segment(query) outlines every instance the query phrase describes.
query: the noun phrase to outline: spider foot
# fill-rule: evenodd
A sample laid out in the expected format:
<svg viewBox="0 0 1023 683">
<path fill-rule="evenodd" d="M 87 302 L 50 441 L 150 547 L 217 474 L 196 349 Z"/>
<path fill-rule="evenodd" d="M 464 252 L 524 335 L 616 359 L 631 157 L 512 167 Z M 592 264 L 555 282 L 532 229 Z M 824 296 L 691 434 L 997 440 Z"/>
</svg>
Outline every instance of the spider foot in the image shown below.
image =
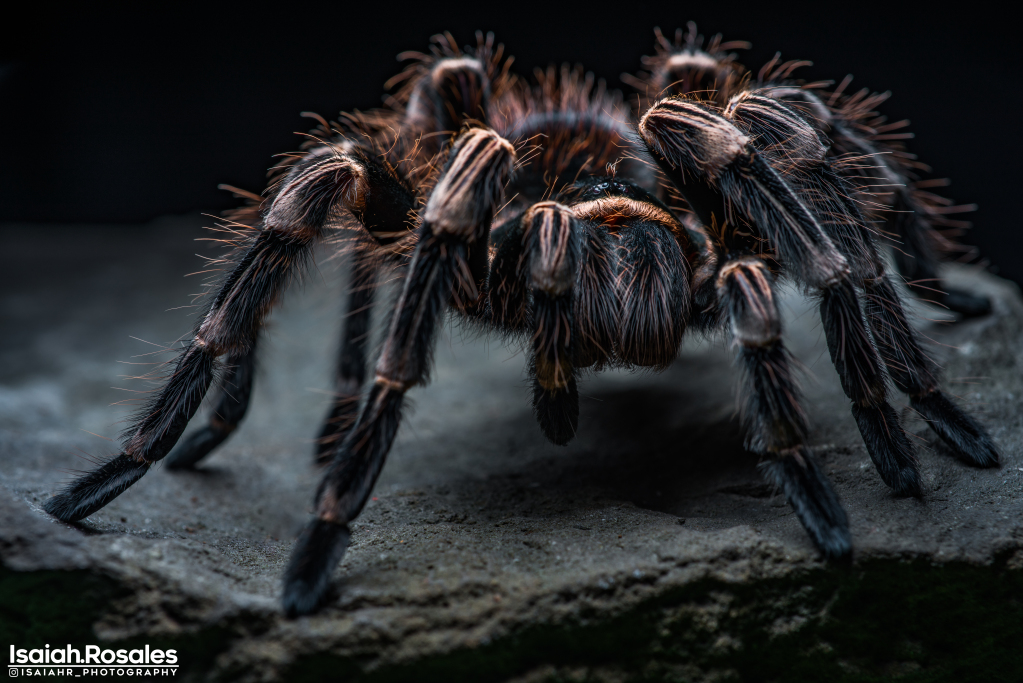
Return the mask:
<svg viewBox="0 0 1023 683">
<path fill-rule="evenodd" d="M 103 507 L 146 474 L 152 464 L 144 461 L 140 462 L 125 454 L 121 454 L 97 469 L 75 480 L 59 494 L 49 499 L 43 504 L 43 508 L 47 513 L 64 522 L 75 522 L 85 518 Z"/>
<path fill-rule="evenodd" d="M 538 381 L 534 381 L 533 390 L 533 404 L 535 416 L 546 438 L 556 445 L 567 445 L 575 435 L 578 427 L 579 407 L 579 398 L 576 380 L 572 376 L 564 389 L 553 391 L 544 389 Z"/>
<path fill-rule="evenodd" d="M 812 455 L 808 450 L 801 448 L 776 460 L 762 462 L 758 467 L 767 481 L 782 490 L 803 526 L 816 546 L 827 559 L 845 561 L 851 558 L 852 546 L 847 516 L 830 484 L 818 467 Z"/>
<path fill-rule="evenodd" d="M 321 604 L 329 586 L 331 574 L 343 558 L 350 539 L 350 531 L 347 525 L 341 525 L 315 518 L 305 529 L 298 540 L 284 577 L 283 607 L 288 619 L 313 613 Z"/>
<path fill-rule="evenodd" d="M 191 434 L 176 446 L 164 460 L 166 468 L 173 470 L 179 470 L 192 469 L 198 462 L 204 458 L 215 448 L 226 440 L 230 433 L 211 426 L 206 426 Z"/>
<path fill-rule="evenodd" d="M 889 404 L 885 403 L 878 407 L 861 406 L 854 404 L 852 410 L 871 458 L 883 481 L 898 495 L 920 497 L 922 493 L 921 484 L 913 448 L 899 422 L 897 415 Z"/>
<path fill-rule="evenodd" d="M 977 421 L 957 406 L 941 391 L 936 390 L 929 393 L 911 397 L 911 406 L 928 421 L 932 430 L 948 445 L 959 458 L 972 465 L 980 467 L 995 467 L 999 461 L 999 453 L 987 432 Z"/>
</svg>

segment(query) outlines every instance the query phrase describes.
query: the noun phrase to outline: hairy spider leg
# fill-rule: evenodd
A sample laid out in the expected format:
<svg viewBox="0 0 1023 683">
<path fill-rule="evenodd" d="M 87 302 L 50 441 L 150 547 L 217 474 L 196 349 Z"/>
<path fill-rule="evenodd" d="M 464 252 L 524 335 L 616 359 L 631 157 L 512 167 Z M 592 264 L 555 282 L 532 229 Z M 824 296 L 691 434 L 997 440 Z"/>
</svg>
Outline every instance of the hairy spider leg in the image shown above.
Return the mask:
<svg viewBox="0 0 1023 683">
<path fill-rule="evenodd" d="M 493 237 L 494 253 L 487 282 L 487 319 L 491 324 L 508 333 L 526 332 L 531 335 L 530 374 L 532 378 L 534 414 L 545 436 L 555 444 L 564 445 L 574 436 L 578 425 L 577 353 L 579 345 L 577 335 L 578 280 L 584 263 L 587 227 L 568 207 L 553 201 L 545 201 L 533 205 L 503 226 Z"/>
<path fill-rule="evenodd" d="M 861 289 L 865 315 L 873 340 L 891 379 L 898 389 L 909 396 L 911 404 L 928 422 L 931 428 L 950 448 L 955 455 L 967 463 L 979 467 L 996 466 L 999 460 L 998 450 L 982 425 L 953 402 L 939 387 L 940 371 L 924 351 L 915 332 L 909 322 L 900 297 L 885 271 L 885 267 L 858 207 L 850 198 L 850 190 L 843 180 L 825 167 L 822 177 L 832 196 L 845 201 L 845 218 L 821 223 L 853 265 L 853 279 Z"/>
<path fill-rule="evenodd" d="M 817 547 L 828 557 L 846 557 L 851 551 L 847 520 L 829 483 L 819 470 L 803 440 L 805 424 L 780 337 L 780 324 L 766 271 L 747 261 L 734 265 L 728 263 L 762 250 L 764 237 L 779 259 L 803 282 L 825 290 L 840 284 L 848 277 L 849 266 L 803 204 L 751 143 L 751 139 L 710 107 L 676 98 L 657 102 L 640 121 L 639 131 L 656 161 L 710 231 L 711 241 L 718 255 L 718 302 L 728 305 L 733 331 L 738 339 L 749 392 L 746 409 L 750 448 L 770 457 L 761 469 L 766 477 L 782 489 Z"/>
<path fill-rule="evenodd" d="M 344 314 L 344 324 L 337 362 L 335 382 L 335 394 L 316 441 L 314 452 L 314 462 L 325 466 L 332 459 L 334 449 L 355 424 L 366 375 L 367 358 L 374 293 L 377 283 L 377 263 L 368 255 L 357 253 L 352 255 Z"/>
<path fill-rule="evenodd" d="M 792 364 L 782 340 L 782 327 L 770 271 L 762 260 L 752 255 L 731 256 L 722 266 L 716 279 L 720 303 L 727 312 L 733 339 L 737 348 L 737 362 L 742 372 L 741 397 L 741 414 L 747 435 L 746 446 L 754 452 L 769 455 L 759 468 L 766 479 L 783 491 L 816 546 L 829 558 L 843 558 L 851 554 L 851 539 L 846 514 L 806 442 L 808 427 L 806 415 L 800 404 L 800 392 L 792 370 Z"/>
<path fill-rule="evenodd" d="M 857 359 L 866 364 L 855 368 L 856 386 L 846 387 L 846 393 L 855 401 L 854 413 L 865 440 L 876 445 L 870 450 L 883 458 L 876 462 L 884 480 L 898 492 L 916 494 L 920 486 L 913 464 L 911 444 L 898 427 L 896 412 L 883 397 L 885 379 L 878 360 L 878 352 L 896 386 L 911 397 L 911 403 L 930 423 L 932 428 L 960 458 L 973 465 L 990 466 L 998 462 L 997 450 L 984 429 L 938 389 L 938 370 L 922 350 L 904 312 L 899 296 L 885 275 L 885 267 L 850 188 L 833 167 L 808 120 L 786 103 L 751 91 L 733 97 L 724 114 L 754 138 L 757 144 L 770 150 L 764 154 L 776 170 L 785 172 L 787 179 L 851 266 L 850 282 L 863 289 L 866 317 L 859 310 L 861 303 L 849 283 L 825 290 L 821 309 L 829 335 L 828 342 L 833 358 L 839 355 L 846 366 Z M 862 320 L 866 320 L 871 333 L 863 329 Z M 851 345 L 847 350 L 840 349 L 843 343 Z"/>
<path fill-rule="evenodd" d="M 911 406 L 926 419 L 930 427 L 950 448 L 955 455 L 967 463 L 979 467 L 996 467 L 1000 458 L 998 450 L 986 429 L 974 418 L 954 403 L 938 386 L 938 371 L 920 348 L 914 332 L 907 320 L 897 292 L 886 276 L 865 281 L 868 320 L 879 348 L 887 364 L 889 374 L 898 388 L 909 396 Z"/>
<path fill-rule="evenodd" d="M 611 356 L 615 325 L 607 316 L 616 314 L 616 307 L 609 311 L 606 301 L 597 302 L 594 293 L 606 296 L 614 302 L 614 278 L 610 247 L 599 240 L 598 232 L 563 204 L 548 201 L 536 204 L 508 223 L 494 235 L 494 251 L 488 283 L 488 319 L 497 328 L 512 334 L 524 332 L 531 335 L 530 373 L 532 380 L 534 414 L 544 435 L 554 444 L 565 445 L 575 435 L 578 425 L 578 369 L 597 363 L 599 353 Z M 584 291 L 591 282 L 596 288 L 592 291 Z"/>
<path fill-rule="evenodd" d="M 918 496 L 922 495 L 914 450 L 901 425 L 897 414 L 888 401 L 885 377 L 882 364 L 863 319 L 863 313 L 855 290 L 849 281 L 845 280 L 823 291 L 820 312 L 832 361 L 839 375 L 843 389 L 852 402 L 852 411 L 869 454 L 883 481 L 898 494 Z"/>
<path fill-rule="evenodd" d="M 97 511 L 143 476 L 153 463 L 164 458 L 178 441 L 216 376 L 219 356 L 245 354 L 254 342 L 263 320 L 288 284 L 308 261 L 312 245 L 322 237 L 330 219 L 339 208 L 348 209 L 365 224 L 398 223 L 404 219 L 413 199 L 409 196 L 407 206 L 394 206 L 392 193 L 368 193 L 369 180 L 385 170 L 376 168 L 362 152 L 347 146 L 329 145 L 308 154 L 286 177 L 264 219 L 263 228 L 222 284 L 212 304 L 161 390 L 138 414 L 133 425 L 124 433 L 123 453 L 96 470 L 77 479 L 43 505 L 46 511 L 64 522 L 78 521 Z"/>
<path fill-rule="evenodd" d="M 335 397 L 325 417 L 314 447 L 314 461 L 321 465 L 329 463 L 334 448 L 354 425 L 366 373 L 367 349 L 377 271 L 376 263 L 391 254 L 363 254 L 369 247 L 353 253 L 343 317 L 345 322 L 340 345 L 335 382 Z M 456 130 L 465 116 L 484 118 L 489 85 L 483 63 L 475 58 L 440 59 L 427 76 L 418 80 L 406 118 L 409 125 L 425 127 L 430 132 Z M 224 392 L 209 425 L 191 435 L 176 447 L 167 460 L 168 468 L 179 469 L 192 467 L 228 437 L 245 415 L 253 379 L 252 372 L 224 378 L 223 383 L 231 382 L 236 388 L 230 393 Z M 411 195 L 373 160 L 364 159 L 374 170 L 368 174 L 368 186 L 372 195 L 383 192 L 397 196 L 397 205 L 411 208 Z M 398 216 L 388 215 L 392 225 L 364 225 L 378 243 L 387 244 L 406 227 L 402 223 L 392 224 Z M 311 150 L 306 157 L 315 157 L 330 146 Z M 254 349 L 241 362 L 254 363 Z M 231 420 L 221 419 L 225 411 L 231 412 Z M 234 395 L 244 396 L 244 401 L 235 401 Z"/>
<path fill-rule="evenodd" d="M 801 114 L 781 102 L 750 90 L 732 98 L 722 114 L 748 137 L 763 163 L 749 166 L 754 181 L 767 188 L 783 182 L 810 214 L 818 233 L 830 241 L 835 252 L 843 257 L 845 265 L 826 280 L 814 283 L 821 293 L 820 312 L 831 357 L 846 395 L 853 401 L 852 411 L 871 457 L 883 480 L 899 494 L 920 495 L 920 482 L 913 449 L 887 396 L 886 378 L 881 360 L 867 326 L 853 280 L 871 257 L 859 231 L 861 217 L 849 213 L 850 203 L 843 200 L 843 190 L 836 175 L 830 172 L 825 148 L 817 133 Z M 763 224 L 763 215 L 754 208 L 748 212 L 758 227 Z M 727 187 L 729 174 L 723 174 L 722 184 Z M 776 196 L 780 190 L 770 190 Z"/>
<path fill-rule="evenodd" d="M 909 179 L 889 154 L 883 152 L 848 120 L 841 107 L 830 108 L 813 91 L 790 85 L 781 85 L 764 88 L 765 95 L 799 109 L 831 145 L 827 152 L 832 159 L 846 157 L 857 161 L 837 164 L 834 169 L 852 185 L 867 183 L 860 192 L 879 197 L 890 197 L 884 201 L 891 204 L 882 214 L 885 226 L 883 236 L 892 243 L 895 263 L 904 280 L 920 298 L 940 304 L 966 317 L 982 316 L 991 312 L 991 303 L 987 297 L 946 286 L 939 276 L 939 258 L 934 247 L 937 237 L 931 213 L 916 197 Z M 869 198 L 874 206 L 878 200 Z"/>
<path fill-rule="evenodd" d="M 847 172 L 868 176 L 882 193 L 891 193 L 891 207 L 882 212 L 885 226 L 884 234 L 892 244 L 895 264 L 907 285 L 920 298 L 943 305 L 965 317 L 978 317 L 991 313 L 991 302 L 987 297 L 947 286 L 939 274 L 939 259 L 934 244 L 939 239 L 929 211 L 917 198 L 906 175 L 894 166 L 888 155 L 881 152 L 837 115 L 832 115 L 830 137 L 834 140 L 836 151 L 847 150 L 847 154 L 865 157 L 864 161 L 849 168 Z"/>
<path fill-rule="evenodd" d="M 317 440 L 314 456 L 321 464 L 329 459 L 328 450 L 353 424 L 365 375 L 365 352 L 377 269 L 387 262 L 397 262 L 402 258 L 380 245 L 390 245 L 409 233 L 407 227 L 400 219 L 402 207 L 407 212 L 412 206 L 412 195 L 376 160 L 364 155 L 366 185 L 371 195 L 369 205 L 352 209 L 364 230 L 343 238 L 350 253 L 350 276 L 347 285 L 346 312 L 335 382 L 335 396 Z M 170 469 L 191 468 L 228 437 L 242 420 L 247 410 L 254 380 L 255 348 L 246 353 L 250 370 L 236 376 L 225 376 L 220 384 L 233 386 L 230 391 L 222 391 L 221 404 L 215 409 L 209 426 L 196 432 L 177 445 L 165 461 Z M 292 173 L 300 172 L 306 175 L 335 172 L 323 161 L 339 149 L 354 149 L 350 143 L 342 141 L 333 146 L 325 145 L 311 149 Z M 227 422 L 218 417 L 225 410 L 230 411 L 232 420 Z M 290 187 L 297 178 L 285 181 L 284 187 Z M 245 397 L 243 401 L 234 401 L 237 396 Z"/>
<path fill-rule="evenodd" d="M 532 376 L 533 410 L 542 431 L 549 440 L 558 445 L 565 445 L 573 438 L 578 428 L 579 402 L 575 356 L 577 329 L 575 311 L 575 289 L 580 269 L 585 228 L 569 207 L 548 200 L 532 206 L 522 218 L 523 238 L 525 243 L 527 279 L 532 301 L 532 355 L 529 372 Z"/>
<path fill-rule="evenodd" d="M 861 97 L 841 98 L 833 105 L 825 104 L 815 92 L 791 83 L 792 72 L 809 61 L 783 61 L 777 56 L 761 70 L 757 79 L 773 98 L 793 104 L 814 120 L 817 128 L 829 142 L 829 157 L 859 157 L 858 163 L 838 165 L 839 171 L 850 179 L 868 180 L 864 200 L 876 205 L 880 202 L 891 204 L 882 214 L 888 239 L 892 244 L 897 268 L 917 296 L 944 306 L 966 317 L 982 316 L 991 312 L 991 305 L 988 297 L 945 286 L 939 275 L 939 257 L 933 245 L 942 239 L 934 226 L 935 214 L 918 198 L 910 180 L 889 153 L 882 150 L 850 118 L 863 110 Z M 750 44 L 742 41 L 722 42 L 720 34 L 713 37 L 705 44 L 691 21 L 684 32 L 678 28 L 672 42 L 656 29 L 655 54 L 641 59 L 646 71 L 636 76 L 624 74 L 622 79 L 643 93 L 641 104 L 650 105 L 661 98 L 677 95 L 688 95 L 700 100 L 710 100 L 723 108 L 740 91 L 748 87 L 750 76 L 731 50 L 749 48 Z"/>
<path fill-rule="evenodd" d="M 940 371 L 923 350 L 916 334 L 909 322 L 898 293 L 885 272 L 883 263 L 869 235 L 863 234 L 861 241 L 869 257 L 868 270 L 854 269 L 854 274 L 861 273 L 858 284 L 862 287 L 866 318 L 878 350 L 886 366 L 889 376 L 898 389 L 909 396 L 911 405 L 928 421 L 930 427 L 950 448 L 955 455 L 968 464 L 980 467 L 997 466 L 999 459 L 998 449 L 984 427 L 974 418 L 954 403 L 939 387 Z"/>
<path fill-rule="evenodd" d="M 434 36 L 433 54 L 403 53 L 400 58 L 412 58 L 416 60 L 398 79 L 409 79 L 405 91 L 398 96 L 408 99 L 404 119 L 408 128 L 425 133 L 420 142 L 431 154 L 440 151 L 468 120 L 486 122 L 491 94 L 493 71 L 502 48 L 498 47 L 495 54 L 492 33 L 485 37 L 477 32 L 477 48 L 465 54 L 450 35 Z"/>
<path fill-rule="evenodd" d="M 316 515 L 299 537 L 285 573 L 283 603 L 286 614 L 293 616 L 309 613 L 320 604 L 329 584 L 330 575 L 342 558 L 350 536 L 348 524 L 360 513 L 382 468 L 399 425 L 404 394 L 410 387 L 427 381 L 436 329 L 454 290 L 472 288 L 467 251 L 470 244 L 486 245 L 493 216 L 516 158 L 512 145 L 489 129 L 475 128 L 463 132 L 455 141 L 448 160 L 426 204 L 418 234 L 418 241 L 376 368 L 376 377 L 354 428 L 341 443 L 319 487 L 316 498 Z"/>
<path fill-rule="evenodd" d="M 737 49 L 749 49 L 751 44 L 744 41 L 733 41 L 723 42 L 721 34 L 714 35 L 704 46 L 704 37 L 698 34 L 695 22 L 688 22 L 686 33 L 677 28 L 673 40 L 669 40 L 659 28 L 655 29 L 655 55 L 645 56 L 640 60 L 646 70 L 637 76 L 623 74 L 623 81 L 637 88 L 645 97 L 648 105 L 666 97 L 691 93 L 700 99 L 717 101 L 722 105 L 743 81 L 747 71 L 730 50 Z"/>
<path fill-rule="evenodd" d="M 209 418 L 208 424 L 190 434 L 178 443 L 164 459 L 165 466 L 170 469 L 190 469 L 230 436 L 242 421 L 249 407 L 256 365 L 257 336 L 246 350 L 227 356 L 219 383 L 219 396 Z"/>
</svg>

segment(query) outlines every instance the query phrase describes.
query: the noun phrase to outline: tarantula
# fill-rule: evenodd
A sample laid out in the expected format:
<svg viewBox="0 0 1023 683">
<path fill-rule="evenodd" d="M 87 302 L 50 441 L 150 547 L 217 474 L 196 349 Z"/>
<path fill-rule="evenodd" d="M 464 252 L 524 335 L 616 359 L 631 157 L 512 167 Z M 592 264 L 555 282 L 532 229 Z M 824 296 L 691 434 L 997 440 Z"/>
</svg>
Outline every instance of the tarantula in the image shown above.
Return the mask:
<svg viewBox="0 0 1023 683">
<path fill-rule="evenodd" d="M 798 62 L 773 61 L 755 77 L 729 52 L 744 45 L 715 38 L 705 45 L 692 26 L 669 42 L 658 30 L 656 55 L 644 59 L 647 71 L 629 81 L 640 88 L 635 108 L 580 69 L 550 67 L 531 84 L 513 75 L 491 33 L 462 51 L 449 35 L 435 37 L 431 54 L 407 53 L 412 64 L 388 85 L 399 87 L 384 109 L 321 122 L 310 144 L 275 169 L 269 189 L 232 217 L 236 245 L 210 303 L 163 385 L 124 434 L 123 453 L 78 479 L 44 504 L 48 513 L 66 522 L 81 520 L 106 505 L 165 457 L 172 468 L 191 467 L 227 438 L 244 416 L 251 391 L 257 339 L 263 320 L 319 241 L 344 233 L 352 269 L 334 402 L 317 441 L 316 461 L 325 467 L 314 518 L 300 535 L 284 578 L 283 607 L 291 617 L 317 610 L 349 542 L 349 525 L 364 507 L 398 430 L 405 392 L 427 381 L 436 330 L 447 308 L 484 329 L 520 336 L 528 351 L 534 413 L 545 436 L 558 445 L 572 440 L 578 425 L 578 379 L 583 369 L 668 367 L 675 359 L 687 328 L 728 331 L 736 348 L 746 446 L 762 456 L 762 476 L 783 491 L 816 547 L 830 560 L 852 556 L 847 516 L 807 444 L 808 425 L 783 339 L 775 291 L 786 276 L 816 294 L 830 354 L 871 458 L 882 478 L 898 495 L 921 495 L 914 450 L 888 400 L 889 379 L 956 454 L 972 466 L 994 466 L 1000 456 L 985 429 L 940 390 L 938 371 L 921 348 L 886 269 L 879 246 L 887 240 L 901 245 L 896 260 L 906 278 L 930 280 L 923 295 L 970 316 L 988 310 L 986 299 L 936 286 L 936 248 L 953 244 L 936 228 L 951 227 L 948 204 L 914 186 L 912 158 L 890 140 L 892 128 L 872 111 L 884 97 L 793 80 Z M 403 280 L 368 389 L 364 391 L 368 328 L 376 283 L 391 269 Z M 174 448 L 209 388 L 218 381 L 223 388 L 207 424 Z"/>
</svg>

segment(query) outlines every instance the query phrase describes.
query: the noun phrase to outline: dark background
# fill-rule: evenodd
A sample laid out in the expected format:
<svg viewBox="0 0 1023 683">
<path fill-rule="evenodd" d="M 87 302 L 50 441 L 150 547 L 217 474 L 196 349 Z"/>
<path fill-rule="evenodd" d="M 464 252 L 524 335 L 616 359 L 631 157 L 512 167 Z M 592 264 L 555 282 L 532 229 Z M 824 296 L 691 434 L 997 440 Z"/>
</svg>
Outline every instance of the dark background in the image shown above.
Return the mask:
<svg viewBox="0 0 1023 683">
<path fill-rule="evenodd" d="M 895 93 L 883 110 L 893 119 L 911 118 L 916 136 L 911 148 L 941 176 L 952 177 L 951 197 L 979 204 L 969 238 L 1001 274 L 1023 282 L 1023 244 L 1015 208 L 1019 190 L 1015 170 L 1023 145 L 1016 132 L 1020 103 L 1016 23 L 1005 16 L 979 14 L 970 8 L 954 13 L 882 4 L 827 3 L 803 8 L 766 3 L 748 8 L 732 3 L 671 4 L 652 8 L 635 3 L 513 5 L 496 3 L 447 9 L 422 4 L 410 13 L 394 3 L 345 3 L 316 8 L 282 2 L 273 13 L 251 8 L 184 13 L 133 8 L 66 11 L 49 5 L 7 29 L 0 57 L 0 222 L 138 224 L 166 214 L 221 211 L 234 203 L 216 184 L 228 183 L 259 191 L 273 155 L 295 149 L 301 140 L 292 133 L 313 127 L 298 114 L 305 109 L 333 118 L 341 110 L 379 106 L 383 82 L 401 68 L 394 58 L 402 50 L 426 50 L 431 34 L 450 29 L 462 44 L 472 42 L 474 29 L 493 30 L 514 56 L 519 74 L 553 62 L 579 62 L 620 88 L 619 74 L 640 69 L 640 56 L 652 50 L 654 25 L 668 32 L 692 18 L 703 32 L 754 43 L 742 61 L 756 69 L 780 49 L 786 57 L 814 60 L 802 77 L 838 79 L 854 73 L 856 86 Z"/>
</svg>

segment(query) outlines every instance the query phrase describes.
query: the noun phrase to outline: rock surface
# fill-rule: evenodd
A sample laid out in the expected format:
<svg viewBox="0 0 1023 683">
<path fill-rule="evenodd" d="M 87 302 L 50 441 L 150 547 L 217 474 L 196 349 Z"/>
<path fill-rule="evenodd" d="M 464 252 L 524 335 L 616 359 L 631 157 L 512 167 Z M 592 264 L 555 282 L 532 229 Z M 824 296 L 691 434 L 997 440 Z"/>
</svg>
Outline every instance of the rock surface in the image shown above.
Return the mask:
<svg viewBox="0 0 1023 683">
<path fill-rule="evenodd" d="M 905 426 L 916 437 L 925 492 L 923 500 L 892 497 L 871 464 L 831 365 L 816 314 L 800 295 L 785 298 L 787 344 L 804 366 L 804 391 L 813 427 L 811 442 L 850 516 L 856 555 L 853 567 L 825 566 L 782 497 L 763 484 L 736 421 L 732 357 L 724 342 L 689 340 L 679 361 L 663 374 L 610 372 L 585 379 L 578 437 L 565 449 L 545 443 L 531 416 L 522 355 L 496 339 L 469 338 L 450 323 L 439 338 L 433 383 L 410 393 L 413 403 L 371 501 L 357 522 L 328 607 L 313 617 L 287 621 L 278 608 L 281 575 L 296 533 L 308 517 L 317 480 L 310 446 L 330 393 L 343 273 L 326 259 L 272 316 L 250 415 L 240 430 L 195 472 L 175 473 L 159 468 L 78 527 L 55 523 L 39 507 L 73 472 L 113 453 L 127 407 L 109 405 L 150 386 L 123 376 L 144 374 L 160 351 L 189 330 L 188 296 L 199 284 L 180 275 L 202 268 L 190 238 L 199 236 L 195 220 L 169 219 L 141 229 L 7 226 L 2 230 L 0 380 L 0 633 L 20 647 L 41 647 L 44 641 L 178 647 L 184 679 L 266 681 L 339 677 L 349 680 L 871 680 L 892 674 L 922 680 L 1023 680 L 1023 372 L 1023 302 L 1014 286 L 985 273 L 963 269 L 951 273 L 957 284 L 993 297 L 993 316 L 954 324 L 920 323 L 945 371 L 947 388 L 988 425 L 1004 456 L 1000 469 L 974 470 L 951 457 L 919 417 L 904 407 Z M 922 318 L 947 318 L 938 310 L 917 305 Z"/>
</svg>

